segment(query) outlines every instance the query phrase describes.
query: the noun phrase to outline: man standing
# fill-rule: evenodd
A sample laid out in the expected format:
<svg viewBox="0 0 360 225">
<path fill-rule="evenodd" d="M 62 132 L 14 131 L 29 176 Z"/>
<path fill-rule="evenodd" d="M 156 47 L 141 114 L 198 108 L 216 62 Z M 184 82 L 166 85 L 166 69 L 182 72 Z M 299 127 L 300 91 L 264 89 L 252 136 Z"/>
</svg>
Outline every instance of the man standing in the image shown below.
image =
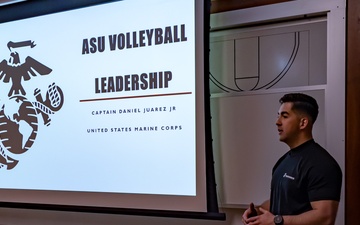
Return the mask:
<svg viewBox="0 0 360 225">
<path fill-rule="evenodd" d="M 285 143 L 289 146 L 290 150 L 280 158 L 273 168 L 272 175 L 270 200 L 265 201 L 257 210 L 257 215 L 250 218 L 251 210 L 249 207 L 243 214 L 243 223 L 250 225 L 320 225 L 334 225 L 340 197 L 342 178 L 342 173 L 338 164 L 328 152 L 314 141 L 312 134 L 313 125 L 316 120 L 318 113 L 318 105 L 315 99 L 307 95 L 299 93 L 285 94 L 279 101 L 281 104 L 276 122 L 279 136 L 279 140 Z"/>
</svg>

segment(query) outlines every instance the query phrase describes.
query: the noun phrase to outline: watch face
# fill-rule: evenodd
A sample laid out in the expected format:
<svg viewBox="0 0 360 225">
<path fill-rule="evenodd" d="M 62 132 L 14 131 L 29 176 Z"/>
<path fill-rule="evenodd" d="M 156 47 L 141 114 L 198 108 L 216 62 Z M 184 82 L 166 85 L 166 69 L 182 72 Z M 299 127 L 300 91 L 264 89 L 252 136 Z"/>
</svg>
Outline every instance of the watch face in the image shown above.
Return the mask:
<svg viewBox="0 0 360 225">
<path fill-rule="evenodd" d="M 277 224 L 282 224 L 283 220 L 282 216 L 278 215 L 277 214 L 274 218 L 274 223 Z"/>
</svg>

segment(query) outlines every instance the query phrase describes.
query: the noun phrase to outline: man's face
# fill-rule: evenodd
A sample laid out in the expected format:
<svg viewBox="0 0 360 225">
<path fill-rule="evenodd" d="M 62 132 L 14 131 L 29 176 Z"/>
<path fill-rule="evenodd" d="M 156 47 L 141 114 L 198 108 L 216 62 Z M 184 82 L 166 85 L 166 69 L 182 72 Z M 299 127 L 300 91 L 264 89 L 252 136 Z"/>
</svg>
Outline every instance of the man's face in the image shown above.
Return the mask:
<svg viewBox="0 0 360 225">
<path fill-rule="evenodd" d="M 278 117 L 276 121 L 279 136 L 279 140 L 285 143 L 291 147 L 295 144 L 296 144 L 298 136 L 300 129 L 301 119 L 299 115 L 294 111 L 292 109 L 292 104 L 294 103 L 286 102 L 281 105 L 278 113 Z"/>
</svg>

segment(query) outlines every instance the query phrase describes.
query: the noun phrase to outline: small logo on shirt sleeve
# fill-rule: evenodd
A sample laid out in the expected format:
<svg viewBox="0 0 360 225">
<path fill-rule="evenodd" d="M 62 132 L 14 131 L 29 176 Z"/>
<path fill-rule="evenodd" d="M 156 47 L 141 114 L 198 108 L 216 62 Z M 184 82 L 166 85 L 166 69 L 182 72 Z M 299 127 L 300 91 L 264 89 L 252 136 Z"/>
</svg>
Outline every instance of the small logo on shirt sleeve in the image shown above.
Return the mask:
<svg viewBox="0 0 360 225">
<path fill-rule="evenodd" d="M 283 176 L 285 178 L 292 179 L 290 180 L 295 180 L 295 178 L 289 175 L 288 176 L 286 172 Z"/>
</svg>

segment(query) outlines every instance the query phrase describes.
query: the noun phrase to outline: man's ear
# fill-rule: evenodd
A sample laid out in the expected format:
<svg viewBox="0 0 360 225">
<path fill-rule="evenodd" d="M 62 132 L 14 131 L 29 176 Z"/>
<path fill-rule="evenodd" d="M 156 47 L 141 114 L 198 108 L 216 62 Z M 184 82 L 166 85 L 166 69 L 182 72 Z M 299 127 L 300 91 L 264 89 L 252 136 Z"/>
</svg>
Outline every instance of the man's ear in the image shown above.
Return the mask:
<svg viewBox="0 0 360 225">
<path fill-rule="evenodd" d="M 309 124 L 309 119 L 306 117 L 302 117 L 300 120 L 300 129 L 305 129 Z"/>
</svg>

